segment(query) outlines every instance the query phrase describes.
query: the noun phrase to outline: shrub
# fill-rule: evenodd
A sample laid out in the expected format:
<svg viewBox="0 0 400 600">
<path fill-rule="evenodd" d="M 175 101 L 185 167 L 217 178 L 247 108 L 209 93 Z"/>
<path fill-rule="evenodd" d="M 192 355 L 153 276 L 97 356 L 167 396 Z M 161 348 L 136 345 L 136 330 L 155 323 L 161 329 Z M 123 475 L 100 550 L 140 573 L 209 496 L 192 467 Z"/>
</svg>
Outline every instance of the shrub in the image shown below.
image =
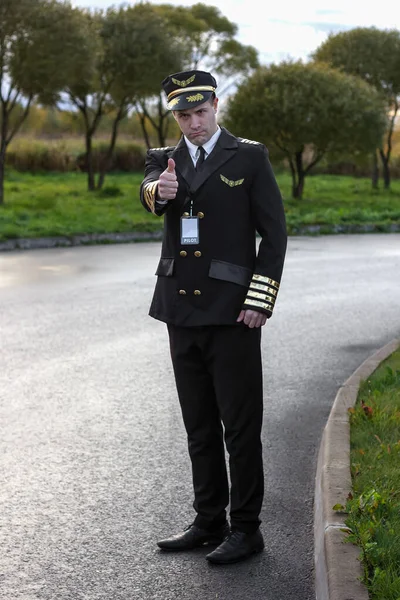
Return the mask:
<svg viewBox="0 0 400 600">
<path fill-rule="evenodd" d="M 17 138 L 12 144 L 7 154 L 7 166 L 21 172 L 30 172 L 34 173 L 50 171 L 55 172 L 87 171 L 86 158 L 83 140 L 73 138 L 55 141 L 49 140 L 38 140 L 27 138 Z M 140 144 L 122 141 L 116 146 L 111 166 L 110 171 L 131 172 L 143 171 L 145 159 L 146 149 Z M 105 158 L 108 146 L 105 142 L 95 142 L 93 153 L 95 170 L 98 172 Z"/>
<path fill-rule="evenodd" d="M 26 172 L 27 171 L 31 172 L 52 171 L 67 172 L 76 170 L 76 163 L 75 158 L 68 150 L 62 142 L 56 145 L 51 145 L 38 141 L 24 141 L 13 147 L 7 153 L 7 166 L 11 167 L 18 171 Z"/>
<path fill-rule="evenodd" d="M 315 167 L 312 174 L 348 175 L 356 177 L 371 177 L 372 171 L 372 158 L 365 158 L 359 159 L 356 157 L 344 156 L 342 157 L 328 157 Z M 400 179 L 400 156 L 393 156 L 390 162 L 390 167 L 391 177 L 394 179 Z M 382 169 L 380 159 L 379 160 L 379 171 L 382 176 Z"/>
<path fill-rule="evenodd" d="M 122 144 L 116 147 L 109 171 L 120 171 L 124 172 L 143 171 L 145 162 L 145 150 L 143 146 L 133 143 Z M 102 166 L 105 159 L 108 147 L 106 144 L 100 144 L 93 150 L 93 159 L 95 171 L 98 172 Z M 77 166 L 81 171 L 86 172 L 87 168 L 86 153 L 81 153 L 77 158 Z"/>
</svg>

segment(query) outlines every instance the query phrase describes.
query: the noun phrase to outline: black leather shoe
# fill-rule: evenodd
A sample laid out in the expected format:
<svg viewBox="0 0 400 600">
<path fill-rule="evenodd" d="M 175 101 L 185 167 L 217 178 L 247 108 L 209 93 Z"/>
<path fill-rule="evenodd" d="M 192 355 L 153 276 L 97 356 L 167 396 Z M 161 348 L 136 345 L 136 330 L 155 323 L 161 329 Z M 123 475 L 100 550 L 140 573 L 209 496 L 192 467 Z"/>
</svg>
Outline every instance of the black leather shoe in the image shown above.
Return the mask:
<svg viewBox="0 0 400 600">
<path fill-rule="evenodd" d="M 252 555 L 252 554 L 260 552 L 264 549 L 264 541 L 261 533 L 258 529 L 256 532 L 250 534 L 237 531 L 231 532 L 229 536 L 223 541 L 221 545 L 212 552 L 206 556 L 206 559 L 212 563 L 217 564 L 229 564 L 244 560 Z"/>
<path fill-rule="evenodd" d="M 230 531 L 228 523 L 225 523 L 224 525 L 213 531 L 202 529 L 192 524 L 182 532 L 169 538 L 157 542 L 157 544 L 161 549 L 170 550 L 188 550 L 205 545 L 218 545 L 229 535 Z"/>
</svg>

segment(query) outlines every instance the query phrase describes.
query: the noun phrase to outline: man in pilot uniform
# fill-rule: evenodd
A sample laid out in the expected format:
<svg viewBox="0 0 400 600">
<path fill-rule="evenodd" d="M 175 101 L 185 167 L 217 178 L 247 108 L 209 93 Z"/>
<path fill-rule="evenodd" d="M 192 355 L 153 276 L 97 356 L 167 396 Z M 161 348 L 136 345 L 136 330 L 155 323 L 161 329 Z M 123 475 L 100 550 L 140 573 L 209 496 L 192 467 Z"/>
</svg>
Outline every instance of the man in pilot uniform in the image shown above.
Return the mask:
<svg viewBox="0 0 400 600">
<path fill-rule="evenodd" d="M 263 549 L 264 543 L 259 527 L 264 488 L 261 435 L 263 408 L 262 372 L 260 344 L 262 327 L 271 316 L 279 289 L 287 242 L 284 213 L 281 196 L 263 144 L 237 137 L 217 125 L 216 81 L 210 73 L 194 70 L 169 75 L 162 83 L 171 110 L 183 134 L 177 146 L 149 150 L 146 157 L 145 176 L 141 186 L 141 201 L 146 210 L 164 218 L 164 231 L 161 256 L 156 273 L 158 277 L 149 315 L 167 324 L 176 385 L 187 435 L 193 475 L 195 520 L 191 525 L 176 535 L 158 542 L 160 548 L 168 550 L 188 550 L 205 544 L 218 545 L 206 558 L 212 563 L 225 564 L 242 560 Z M 229 459 L 230 491 L 225 464 L 224 437 Z M 230 500 L 230 528 L 227 522 L 226 509 Z M 257 252 L 256 231 L 261 238 Z"/>
</svg>

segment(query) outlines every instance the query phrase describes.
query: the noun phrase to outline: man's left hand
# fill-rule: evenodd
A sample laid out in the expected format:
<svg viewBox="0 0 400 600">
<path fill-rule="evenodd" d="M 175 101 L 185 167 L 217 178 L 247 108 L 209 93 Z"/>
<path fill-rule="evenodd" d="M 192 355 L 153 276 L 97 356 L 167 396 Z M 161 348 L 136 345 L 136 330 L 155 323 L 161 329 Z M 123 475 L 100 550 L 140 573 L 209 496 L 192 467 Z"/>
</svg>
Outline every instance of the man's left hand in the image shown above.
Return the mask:
<svg viewBox="0 0 400 600">
<path fill-rule="evenodd" d="M 267 315 L 253 310 L 241 310 L 237 322 L 243 322 L 250 328 L 259 327 L 264 326 L 267 320 Z"/>
</svg>

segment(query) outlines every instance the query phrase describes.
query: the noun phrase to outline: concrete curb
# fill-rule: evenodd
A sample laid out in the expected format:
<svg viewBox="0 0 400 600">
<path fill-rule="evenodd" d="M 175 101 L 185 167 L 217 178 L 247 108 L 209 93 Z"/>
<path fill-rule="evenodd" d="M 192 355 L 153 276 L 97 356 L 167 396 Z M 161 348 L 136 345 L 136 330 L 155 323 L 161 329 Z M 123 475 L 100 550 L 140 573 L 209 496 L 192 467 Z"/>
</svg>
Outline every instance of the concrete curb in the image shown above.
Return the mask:
<svg viewBox="0 0 400 600">
<path fill-rule="evenodd" d="M 88 234 L 65 236 L 57 236 L 38 238 L 21 238 L 11 239 L 0 243 L 0 251 L 24 250 L 35 249 L 42 249 L 60 247 L 66 247 L 86 245 L 127 243 L 132 242 L 137 242 L 158 241 L 162 239 L 163 232 L 160 230 L 153 232 L 106 233 L 104 234 Z"/>
<path fill-rule="evenodd" d="M 343 543 L 346 534 L 340 530 L 344 527 L 345 514 L 333 511 L 332 507 L 336 504 L 345 505 L 351 486 L 350 461 L 350 429 L 347 409 L 355 405 L 361 381 L 367 379 L 380 364 L 400 346 L 400 340 L 394 339 L 362 363 L 340 388 L 337 394 L 324 430 L 318 457 L 315 486 L 314 525 L 315 549 L 315 584 L 317 600 L 369 600 L 367 588 L 361 583 L 362 569 L 359 560 L 360 548 L 348 543 Z"/>
</svg>

